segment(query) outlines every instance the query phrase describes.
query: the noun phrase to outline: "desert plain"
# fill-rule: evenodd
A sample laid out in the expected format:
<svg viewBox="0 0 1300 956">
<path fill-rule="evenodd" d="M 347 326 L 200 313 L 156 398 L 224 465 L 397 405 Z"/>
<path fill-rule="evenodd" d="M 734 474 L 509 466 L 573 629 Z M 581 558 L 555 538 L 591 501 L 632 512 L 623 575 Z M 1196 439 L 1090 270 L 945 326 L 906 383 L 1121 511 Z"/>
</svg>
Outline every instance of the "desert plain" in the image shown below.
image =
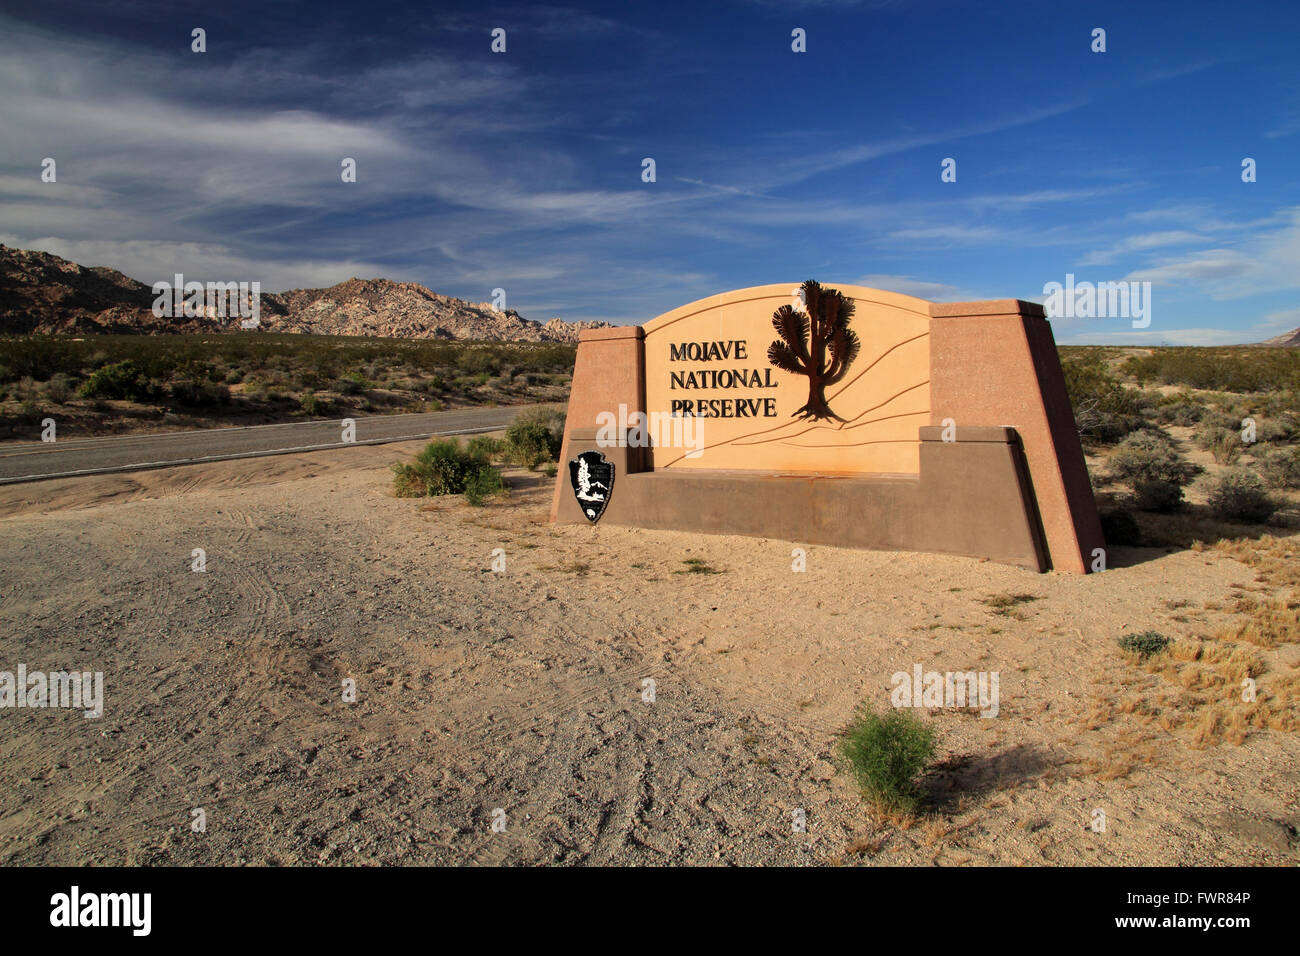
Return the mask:
<svg viewBox="0 0 1300 956">
<path fill-rule="evenodd" d="M 1041 574 L 966 557 L 806 548 L 806 571 L 793 571 L 796 542 L 548 523 L 552 478 L 507 468 L 510 493 L 476 509 L 460 498 L 396 499 L 388 466 L 420 448 L 416 442 L 0 487 L 0 660 L 34 669 L 103 671 L 104 715 L 92 720 L 73 710 L 9 710 L 0 744 L 0 864 L 399 865 L 403 864 L 1294 865 L 1300 861 L 1300 738 L 1294 733 L 1300 645 L 1257 638 L 1223 642 L 1247 610 L 1285 600 L 1300 560 L 1291 531 L 1272 529 L 1245 548 L 1202 545 L 1112 549 L 1104 574 Z M 893 673 L 924 670 L 1000 673 L 998 716 L 955 707 L 919 711 L 937 730 L 938 757 L 924 777 L 925 809 L 907 817 L 866 803 L 837 763 L 836 740 L 858 706 L 889 707 Z M 1152 630 L 1172 637 L 1171 652 L 1146 662 L 1119 648 L 1120 637 Z M 1243 674 L 1258 682 L 1258 699 L 1242 701 Z M 192 549 L 205 549 L 207 571 L 192 571 Z"/>
</svg>

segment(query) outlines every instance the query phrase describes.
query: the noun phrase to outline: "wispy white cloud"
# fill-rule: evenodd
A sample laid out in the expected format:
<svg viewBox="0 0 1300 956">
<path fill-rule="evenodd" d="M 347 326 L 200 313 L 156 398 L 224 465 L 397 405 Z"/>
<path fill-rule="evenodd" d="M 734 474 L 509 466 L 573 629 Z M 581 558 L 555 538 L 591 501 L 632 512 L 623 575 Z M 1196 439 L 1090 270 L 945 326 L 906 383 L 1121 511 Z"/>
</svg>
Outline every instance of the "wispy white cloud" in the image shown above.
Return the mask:
<svg viewBox="0 0 1300 956">
<path fill-rule="evenodd" d="M 1279 211 L 1286 224 L 1240 238 L 1231 244 L 1193 250 L 1180 255 L 1161 257 L 1148 265 L 1134 269 L 1123 278 L 1130 280 L 1148 280 L 1157 285 L 1191 285 L 1213 299 L 1235 299 L 1267 292 L 1298 290 L 1300 284 L 1300 207 Z"/>
<path fill-rule="evenodd" d="M 1164 247 L 1207 242 L 1207 237 L 1201 234 L 1184 230 L 1170 230 L 1130 236 L 1105 249 L 1095 250 L 1083 257 L 1080 264 L 1086 266 L 1112 263 L 1122 255 Z"/>
</svg>

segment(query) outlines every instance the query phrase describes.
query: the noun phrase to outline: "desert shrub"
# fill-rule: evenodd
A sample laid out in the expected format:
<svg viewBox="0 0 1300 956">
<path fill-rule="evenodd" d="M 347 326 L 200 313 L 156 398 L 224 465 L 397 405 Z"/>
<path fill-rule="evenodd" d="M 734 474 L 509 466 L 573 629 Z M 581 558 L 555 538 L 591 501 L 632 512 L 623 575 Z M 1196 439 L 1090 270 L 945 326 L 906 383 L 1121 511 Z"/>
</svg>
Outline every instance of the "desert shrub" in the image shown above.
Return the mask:
<svg viewBox="0 0 1300 956">
<path fill-rule="evenodd" d="M 1100 513 L 1100 521 L 1104 539 L 1106 544 L 1114 546 L 1136 546 L 1141 544 L 1141 534 L 1140 529 L 1133 515 L 1126 511 L 1115 510 Z"/>
<path fill-rule="evenodd" d="M 1260 472 L 1265 482 L 1272 487 L 1288 489 L 1300 488 L 1300 447 L 1265 449 L 1259 464 Z"/>
<path fill-rule="evenodd" d="M 487 497 L 501 493 L 505 488 L 503 480 L 499 472 L 490 466 L 485 464 L 473 472 L 465 483 L 464 495 L 470 504 L 477 507 L 482 505 Z"/>
<path fill-rule="evenodd" d="M 360 372 L 352 371 L 339 378 L 336 383 L 336 390 L 344 395 L 356 395 L 375 387 L 374 383 L 365 378 Z"/>
<path fill-rule="evenodd" d="M 129 359 L 99 368 L 88 376 L 79 389 L 79 393 L 82 397 L 91 398 L 143 401 L 153 396 L 155 389 L 149 377 L 137 363 Z"/>
<path fill-rule="evenodd" d="M 1136 391 L 1125 387 L 1111 375 L 1100 356 L 1064 361 L 1062 367 L 1074 414 L 1077 429 L 1082 437 L 1106 443 L 1117 441 L 1145 425 Z"/>
<path fill-rule="evenodd" d="M 1162 433 L 1149 431 L 1133 434 L 1123 440 L 1111 455 L 1108 463 L 1112 477 L 1129 485 L 1134 492 L 1137 505 L 1144 510 L 1171 510 L 1179 506 L 1183 499 L 1183 488 L 1200 471 L 1199 467 L 1184 460 L 1172 442 Z"/>
<path fill-rule="evenodd" d="M 1295 425 L 1289 421 L 1277 418 L 1261 418 L 1256 420 L 1256 427 L 1255 442 L 1261 444 L 1282 444 L 1291 441 L 1295 435 Z"/>
<path fill-rule="evenodd" d="M 174 382 L 170 387 L 173 399 L 180 405 L 203 408 L 229 404 L 230 400 L 230 389 L 224 384 L 210 382 L 197 377 Z"/>
<path fill-rule="evenodd" d="M 839 743 L 839 754 L 863 793 L 883 808 L 910 813 L 920 804 L 919 776 L 934 755 L 934 730 L 909 711 L 895 709 L 880 715 L 863 705 L 859 710 Z"/>
<path fill-rule="evenodd" d="M 559 455 L 563 437 L 564 413 L 549 409 L 540 409 L 520 412 L 506 429 L 503 453 L 508 460 L 532 469 L 545 462 L 555 460 Z"/>
<path fill-rule="evenodd" d="M 470 438 L 467 444 L 467 449 L 470 454 L 486 459 L 490 459 L 502 453 L 503 442 L 489 435 L 477 435 Z"/>
<path fill-rule="evenodd" d="M 1188 427 L 1200 422 L 1206 411 L 1204 404 L 1197 400 L 1190 392 L 1182 392 L 1164 398 L 1157 403 L 1154 412 L 1155 420 L 1160 423 Z"/>
<path fill-rule="evenodd" d="M 322 385 L 321 377 L 313 370 L 301 370 L 294 373 L 292 377 L 292 383 L 295 388 L 302 391 L 313 391 Z"/>
<path fill-rule="evenodd" d="M 413 464 L 399 463 L 394 465 L 394 493 L 399 497 L 415 497 L 463 494 L 474 504 L 481 504 L 484 496 L 501 491 L 504 486 L 499 475 L 485 457 L 463 449 L 455 439 L 434 440 L 418 453 Z"/>
<path fill-rule="evenodd" d="M 309 390 L 301 395 L 299 401 L 301 409 L 305 414 L 312 416 L 328 414 L 330 404 L 328 400 Z"/>
<path fill-rule="evenodd" d="M 1228 347 L 1204 348 L 1174 347 L 1154 349 L 1150 355 L 1129 357 L 1122 366 L 1122 371 L 1142 381 L 1155 381 L 1201 389 L 1243 393 L 1295 389 L 1300 381 L 1300 352 L 1293 349 Z"/>
<path fill-rule="evenodd" d="M 45 386 L 45 395 L 51 401 L 57 404 L 64 404 L 72 396 L 72 387 L 68 376 L 61 372 L 53 375 L 47 382 Z"/>
<path fill-rule="evenodd" d="M 491 376 L 499 373 L 501 366 L 501 359 L 498 353 L 484 349 L 470 348 L 460 353 L 456 360 L 456 367 L 462 372 L 473 375 L 484 374 L 484 382 Z"/>
<path fill-rule="evenodd" d="M 1195 441 L 1211 454 L 1217 464 L 1233 464 L 1239 459 L 1244 446 L 1239 431 L 1213 426 L 1202 425 L 1194 434 Z"/>
<path fill-rule="evenodd" d="M 1128 653 L 1135 654 L 1140 660 L 1144 661 L 1153 656 L 1164 651 L 1170 643 L 1169 638 L 1154 631 L 1146 631 L 1140 633 L 1123 635 L 1118 642 L 1122 650 Z"/>
<path fill-rule="evenodd" d="M 1268 493 L 1261 478 L 1257 475 L 1243 469 L 1232 469 L 1223 473 L 1211 482 L 1208 494 L 1209 506 L 1219 516 L 1227 519 L 1249 522 L 1264 522 L 1277 510 L 1277 504 Z"/>
<path fill-rule="evenodd" d="M 230 385 L 242 383 L 244 376 L 242 369 L 236 367 L 228 370 L 225 376 L 225 382 Z"/>
</svg>

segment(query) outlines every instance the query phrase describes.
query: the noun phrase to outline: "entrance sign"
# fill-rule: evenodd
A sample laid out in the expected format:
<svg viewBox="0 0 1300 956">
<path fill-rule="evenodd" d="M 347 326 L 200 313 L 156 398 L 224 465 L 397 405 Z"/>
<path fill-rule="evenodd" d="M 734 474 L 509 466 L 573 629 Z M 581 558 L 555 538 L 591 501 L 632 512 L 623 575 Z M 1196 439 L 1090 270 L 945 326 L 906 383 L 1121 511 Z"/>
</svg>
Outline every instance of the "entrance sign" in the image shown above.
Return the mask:
<svg viewBox="0 0 1300 956">
<path fill-rule="evenodd" d="M 888 293 L 857 296 L 845 308 L 835 300 L 846 296 L 842 285 L 830 296 L 816 288 L 818 320 L 791 308 L 791 285 L 750 290 L 755 296 L 697 310 L 698 302 L 658 318 L 644 326 L 647 411 L 699 416 L 704 453 L 687 459 L 684 449 L 655 451 L 654 468 L 781 470 L 805 473 L 918 473 L 918 427 L 930 424 L 928 303 Z M 835 325 L 818 341 L 812 341 L 818 324 Z"/>
<path fill-rule="evenodd" d="M 809 281 L 743 289 L 690 303 L 639 326 L 584 331 L 579 343 L 552 515 L 554 519 L 778 538 L 800 543 L 968 554 L 1035 568 L 1086 572 L 1104 542 L 1052 335 L 1041 306 L 1016 300 L 943 304 L 859 286 Z M 583 473 L 588 494 L 605 495 L 601 501 L 583 499 L 577 488 Z M 594 481 L 597 464 L 609 469 L 609 482 Z M 613 473 L 620 474 L 618 495 L 610 494 Z"/>
</svg>

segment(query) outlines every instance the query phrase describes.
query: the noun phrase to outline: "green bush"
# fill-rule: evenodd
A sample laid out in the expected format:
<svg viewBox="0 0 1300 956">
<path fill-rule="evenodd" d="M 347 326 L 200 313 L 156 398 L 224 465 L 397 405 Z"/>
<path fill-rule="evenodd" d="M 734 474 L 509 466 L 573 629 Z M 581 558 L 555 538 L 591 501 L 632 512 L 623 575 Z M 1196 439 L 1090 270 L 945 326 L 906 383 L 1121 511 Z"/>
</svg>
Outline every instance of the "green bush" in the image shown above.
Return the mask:
<svg viewBox="0 0 1300 956">
<path fill-rule="evenodd" d="M 323 415 L 328 413 L 330 405 L 328 400 L 319 396 L 313 391 L 310 390 L 303 393 L 299 400 L 301 409 L 306 414 L 310 416 Z"/>
<path fill-rule="evenodd" d="M 564 413 L 548 409 L 537 409 L 523 412 L 516 416 L 506 430 L 503 452 L 506 459 L 532 469 L 545 462 L 557 460 L 560 451 L 563 437 Z"/>
<path fill-rule="evenodd" d="M 919 776 L 933 756 L 935 748 L 933 729 L 911 712 L 892 709 L 881 716 L 864 706 L 859 709 L 839 744 L 839 753 L 863 793 L 882 808 L 911 813 L 919 806 L 921 798 L 918 782 Z"/>
<path fill-rule="evenodd" d="M 394 477 L 394 493 L 399 497 L 415 497 L 463 494 L 474 504 L 481 504 L 484 497 L 505 489 L 501 477 L 485 458 L 462 448 L 456 439 L 434 440 L 418 453 L 413 464 L 400 463 L 393 465 Z"/>
<path fill-rule="evenodd" d="M 79 389 L 79 394 L 83 397 L 89 398 L 143 401 L 153 397 L 155 389 L 149 377 L 138 364 L 130 359 L 102 367 L 91 373 Z"/>
<path fill-rule="evenodd" d="M 1103 359 L 1095 357 L 1063 361 L 1062 367 L 1079 434 L 1085 438 L 1107 443 L 1116 441 L 1145 426 L 1139 393 L 1125 387 L 1109 373 Z"/>
<path fill-rule="evenodd" d="M 1123 651 L 1137 655 L 1140 660 L 1144 661 L 1154 655 L 1163 652 L 1171 642 L 1169 638 L 1154 631 L 1147 631 L 1136 634 L 1123 635 L 1118 642 Z"/>
<path fill-rule="evenodd" d="M 499 472 L 488 464 L 480 467 L 472 473 L 466 482 L 464 494 L 470 504 L 477 507 L 482 505 L 487 497 L 501 493 L 505 490 L 504 482 Z"/>
<path fill-rule="evenodd" d="M 1255 523 L 1266 521 L 1277 509 L 1278 505 L 1266 491 L 1263 480 L 1257 474 L 1241 469 L 1233 469 L 1225 472 L 1211 482 L 1208 497 L 1210 507 L 1219 516 L 1228 519 Z"/>
<path fill-rule="evenodd" d="M 1170 439 L 1162 433 L 1146 431 L 1127 436 L 1115 449 L 1108 462 L 1112 477 L 1128 484 L 1134 491 L 1137 506 L 1145 510 L 1171 510 L 1178 507 L 1183 499 L 1183 488 L 1201 469 L 1183 459 Z"/>
<path fill-rule="evenodd" d="M 502 441 L 489 435 L 477 435 L 470 438 L 467 445 L 467 449 L 470 454 L 489 460 L 502 452 L 503 445 Z"/>
</svg>

